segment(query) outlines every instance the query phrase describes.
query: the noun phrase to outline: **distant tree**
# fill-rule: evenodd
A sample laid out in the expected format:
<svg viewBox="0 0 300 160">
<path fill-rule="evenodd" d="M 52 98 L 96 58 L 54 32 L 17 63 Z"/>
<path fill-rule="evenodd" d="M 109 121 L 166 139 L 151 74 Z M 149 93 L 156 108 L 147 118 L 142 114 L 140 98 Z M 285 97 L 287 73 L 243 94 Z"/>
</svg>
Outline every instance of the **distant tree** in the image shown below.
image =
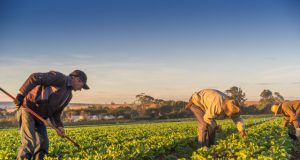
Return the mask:
<svg viewBox="0 0 300 160">
<path fill-rule="evenodd" d="M 177 112 L 180 112 L 185 109 L 185 107 L 187 103 L 188 102 L 180 101 L 176 101 L 174 106 L 174 110 Z"/>
<path fill-rule="evenodd" d="M 136 95 L 136 99 L 135 102 L 137 102 L 141 105 L 137 106 L 137 110 L 140 116 L 142 117 L 146 116 L 146 110 L 148 105 L 149 107 L 149 105 L 154 103 L 155 99 L 151 96 L 144 94 L 146 93 L 143 93 Z"/>
<path fill-rule="evenodd" d="M 156 99 L 155 98 L 154 103 L 158 105 L 162 105 L 164 102 L 164 100 L 160 99 Z"/>
<path fill-rule="evenodd" d="M 249 106 L 242 106 L 240 107 L 241 111 L 241 114 L 258 114 L 259 112 L 259 111 L 255 105 L 251 105 Z"/>
<path fill-rule="evenodd" d="M 275 95 L 274 100 L 275 102 L 280 103 L 284 102 L 284 97 L 278 92 L 274 92 Z"/>
<path fill-rule="evenodd" d="M 149 108 L 147 109 L 146 110 L 146 115 L 153 119 L 155 118 L 155 119 L 159 117 L 159 109 L 157 108 Z"/>
<path fill-rule="evenodd" d="M 142 105 L 147 104 L 155 103 L 154 102 L 155 99 L 154 98 L 150 96 L 145 94 L 146 93 L 142 93 L 137 95 L 136 96 L 137 101 L 141 103 Z"/>
<path fill-rule="evenodd" d="M 173 106 L 171 107 L 175 106 L 175 103 L 177 103 L 173 100 L 167 100 L 169 101 L 165 101 L 161 102 L 161 106 Z"/>
<path fill-rule="evenodd" d="M 228 96 L 236 101 L 240 106 L 245 104 L 243 103 L 248 99 L 244 98 L 246 97 L 246 95 L 242 90 L 241 88 L 234 86 L 229 89 L 225 91 Z"/>
<path fill-rule="evenodd" d="M 132 110 L 131 113 L 131 119 L 133 120 L 137 118 L 138 118 L 139 114 L 137 110 Z"/>
<path fill-rule="evenodd" d="M 270 107 L 274 104 L 275 100 L 274 99 L 273 94 L 270 90 L 266 89 L 262 91 L 260 95 L 259 105 L 262 110 L 263 107 L 264 111 L 264 112 L 268 112 L 269 114 L 269 111 Z"/>
<path fill-rule="evenodd" d="M 71 110 L 66 111 L 64 112 L 67 120 L 70 121 L 72 120 L 73 116 L 77 115 L 76 114 L 76 112 Z"/>
<path fill-rule="evenodd" d="M 115 111 L 114 110 L 114 115 L 115 117 L 122 116 L 127 117 L 125 118 L 130 118 L 130 116 L 131 108 L 123 107 L 122 106 L 114 109 Z"/>
<path fill-rule="evenodd" d="M 173 107 L 169 105 L 166 105 L 159 107 L 159 112 L 160 116 L 168 116 L 168 114 L 169 114 L 173 111 Z"/>
<path fill-rule="evenodd" d="M 119 113 L 119 111 L 115 108 L 110 108 L 107 113 L 107 115 L 114 115 L 112 116 L 117 117 Z"/>
<path fill-rule="evenodd" d="M 98 109 L 91 111 L 94 113 L 92 114 L 100 115 L 98 114 L 103 115 L 109 112 L 107 111 L 110 110 L 108 107 L 103 108 L 105 107 L 99 107 L 101 108 L 96 108 Z"/>
<path fill-rule="evenodd" d="M 95 105 L 89 105 L 88 108 L 88 110 L 93 111 L 97 110 L 97 106 Z"/>
</svg>

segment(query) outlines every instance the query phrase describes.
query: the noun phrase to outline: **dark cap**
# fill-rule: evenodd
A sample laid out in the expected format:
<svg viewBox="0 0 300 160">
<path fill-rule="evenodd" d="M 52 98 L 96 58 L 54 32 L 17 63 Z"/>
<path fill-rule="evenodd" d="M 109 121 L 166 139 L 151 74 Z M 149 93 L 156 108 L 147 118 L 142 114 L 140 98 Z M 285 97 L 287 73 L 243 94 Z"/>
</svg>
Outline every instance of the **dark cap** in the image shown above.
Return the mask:
<svg viewBox="0 0 300 160">
<path fill-rule="evenodd" d="M 90 89 L 88 85 L 86 84 L 87 80 L 87 76 L 86 75 L 83 71 L 79 70 L 74 70 L 73 72 L 68 75 L 70 76 L 79 77 L 84 83 L 83 89 Z"/>
</svg>

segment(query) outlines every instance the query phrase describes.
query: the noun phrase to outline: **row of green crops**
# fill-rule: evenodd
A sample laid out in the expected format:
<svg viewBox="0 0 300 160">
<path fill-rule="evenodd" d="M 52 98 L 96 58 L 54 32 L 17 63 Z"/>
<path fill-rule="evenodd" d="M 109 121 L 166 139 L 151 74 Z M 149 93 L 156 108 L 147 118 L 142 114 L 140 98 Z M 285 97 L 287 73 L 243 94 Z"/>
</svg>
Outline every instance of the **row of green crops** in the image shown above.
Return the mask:
<svg viewBox="0 0 300 160">
<path fill-rule="evenodd" d="M 287 137 L 284 129 L 278 127 L 279 120 L 274 119 L 270 120 L 267 118 L 251 118 L 246 120 L 248 136 L 246 139 L 242 139 L 238 136 L 235 126 L 231 120 L 226 120 L 218 121 L 222 126 L 223 131 L 217 134 L 217 144 L 209 148 L 196 149 L 197 139 L 197 125 L 196 121 L 181 122 L 153 123 L 142 124 L 120 125 L 101 126 L 79 127 L 66 128 L 66 133 L 83 147 L 85 151 L 79 151 L 67 141 L 57 136 L 54 131 L 48 130 L 50 142 L 49 154 L 46 159 L 138 159 L 194 159 L 239 158 L 248 158 L 252 156 L 254 159 L 261 158 L 287 158 L 291 148 L 290 141 Z M 18 129 L 5 129 L 0 131 L 0 159 L 15 159 L 20 142 Z"/>
</svg>

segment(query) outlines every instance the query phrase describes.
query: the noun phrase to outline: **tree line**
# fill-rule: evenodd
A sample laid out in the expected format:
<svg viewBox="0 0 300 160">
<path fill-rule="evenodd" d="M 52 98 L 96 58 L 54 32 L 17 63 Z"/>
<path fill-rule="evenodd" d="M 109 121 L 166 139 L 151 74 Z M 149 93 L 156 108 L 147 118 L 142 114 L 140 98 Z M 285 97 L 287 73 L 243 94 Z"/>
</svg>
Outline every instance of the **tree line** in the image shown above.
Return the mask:
<svg viewBox="0 0 300 160">
<path fill-rule="evenodd" d="M 187 102 L 185 101 L 165 100 L 153 97 L 144 93 L 141 93 L 135 96 L 136 100 L 133 104 L 125 104 L 119 107 L 115 108 L 105 107 L 101 105 L 90 105 L 87 109 L 81 110 L 65 110 L 63 116 L 67 119 L 75 115 L 100 115 L 104 116 L 107 115 L 111 115 L 116 118 L 122 116 L 123 119 L 135 120 L 146 119 L 163 119 L 180 118 L 193 117 L 192 112 L 188 109 L 185 108 Z M 260 98 L 258 104 L 246 105 L 245 103 L 247 100 L 246 95 L 240 87 L 234 86 L 223 92 L 228 96 L 236 101 L 240 105 L 242 114 L 269 114 L 271 113 L 270 109 L 273 104 L 278 103 L 285 101 L 284 97 L 278 92 L 273 92 L 267 89 L 263 90 L 260 95 Z"/>
</svg>

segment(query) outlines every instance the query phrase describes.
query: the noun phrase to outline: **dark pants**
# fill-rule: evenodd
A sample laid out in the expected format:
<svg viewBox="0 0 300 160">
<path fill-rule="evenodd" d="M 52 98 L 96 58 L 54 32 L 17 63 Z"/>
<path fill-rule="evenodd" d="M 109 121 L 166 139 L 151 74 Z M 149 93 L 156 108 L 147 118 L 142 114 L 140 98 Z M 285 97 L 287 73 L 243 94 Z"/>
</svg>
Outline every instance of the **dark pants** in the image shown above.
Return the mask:
<svg viewBox="0 0 300 160">
<path fill-rule="evenodd" d="M 203 117 L 205 113 L 205 112 L 198 107 L 194 105 L 190 107 L 190 109 L 194 114 L 197 120 L 198 124 L 198 148 L 205 146 L 209 147 L 209 146 L 214 144 L 215 142 L 215 136 L 216 134 L 214 130 L 204 121 Z"/>
<path fill-rule="evenodd" d="M 295 128 L 299 128 L 300 118 L 300 106 L 299 106 L 296 111 L 295 113 L 295 117 L 293 118 L 297 119 L 293 121 L 293 125 Z"/>
<path fill-rule="evenodd" d="M 48 148 L 49 144 L 46 127 L 42 122 L 36 119 L 29 113 L 23 108 L 20 108 L 19 113 L 20 130 L 21 138 L 21 142 L 22 144 L 19 150 L 17 157 L 17 159 L 37 159 L 39 160 L 44 158 L 44 157 L 48 152 Z"/>
<path fill-rule="evenodd" d="M 296 110 L 294 119 L 295 119 L 292 123 L 292 124 L 290 123 L 287 125 L 288 129 L 288 134 L 291 139 L 296 140 L 298 139 L 295 134 L 296 134 L 296 128 L 299 128 L 300 120 L 300 108 L 299 106 L 297 110 Z"/>
</svg>

